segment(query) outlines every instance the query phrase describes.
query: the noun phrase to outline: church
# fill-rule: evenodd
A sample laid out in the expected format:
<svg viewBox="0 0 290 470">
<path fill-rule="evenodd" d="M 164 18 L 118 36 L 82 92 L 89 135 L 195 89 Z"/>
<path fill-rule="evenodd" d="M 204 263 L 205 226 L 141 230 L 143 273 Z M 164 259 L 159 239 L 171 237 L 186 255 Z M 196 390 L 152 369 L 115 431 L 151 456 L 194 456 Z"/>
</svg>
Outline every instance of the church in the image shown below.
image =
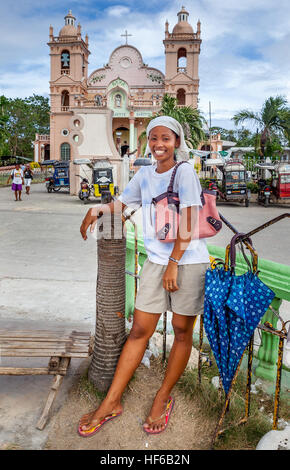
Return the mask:
<svg viewBox="0 0 290 470">
<path fill-rule="evenodd" d="M 107 158 L 115 168 L 119 181 L 122 149 L 127 148 L 130 153 L 137 149 L 136 155 L 142 154 L 142 134 L 150 117 L 160 109 L 164 93 L 176 97 L 179 105 L 197 107 L 199 88 L 199 58 L 201 42 L 201 24 L 198 20 L 195 33 L 188 20 L 189 14 L 183 6 L 177 14 L 178 21 L 170 33 L 168 21 L 166 21 L 164 35 L 165 73 L 144 63 L 141 52 L 135 47 L 127 43 L 130 36 L 126 30 L 123 36 L 126 43 L 113 50 L 106 65 L 89 73 L 88 66 L 90 53 L 88 35 L 83 39 L 80 23 L 76 27 L 76 20 L 71 11 L 65 16 L 65 23 L 59 32 L 58 37 L 54 35 L 53 26 L 49 30 L 50 66 L 50 136 L 36 135 L 35 146 L 35 161 L 52 160 L 71 160 L 83 158 L 94 160 Z"/>
</svg>

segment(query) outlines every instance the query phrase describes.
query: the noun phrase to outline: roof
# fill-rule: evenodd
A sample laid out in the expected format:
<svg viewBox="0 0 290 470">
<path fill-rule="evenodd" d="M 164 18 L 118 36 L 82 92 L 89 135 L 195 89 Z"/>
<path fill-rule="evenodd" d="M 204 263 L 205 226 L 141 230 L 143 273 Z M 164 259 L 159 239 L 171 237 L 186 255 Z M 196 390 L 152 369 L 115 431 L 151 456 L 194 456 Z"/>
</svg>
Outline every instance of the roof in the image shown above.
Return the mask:
<svg viewBox="0 0 290 470">
<path fill-rule="evenodd" d="M 191 25 L 186 21 L 179 21 L 174 27 L 172 31 L 173 36 L 174 35 L 181 34 L 193 34 L 193 29 Z"/>
<path fill-rule="evenodd" d="M 59 36 L 77 36 L 77 28 L 75 26 L 71 25 L 68 24 L 68 25 L 63 26 L 59 33 Z"/>
<path fill-rule="evenodd" d="M 222 143 L 223 147 L 234 147 L 236 144 L 236 142 L 229 141 L 225 140 L 222 140 Z"/>
</svg>

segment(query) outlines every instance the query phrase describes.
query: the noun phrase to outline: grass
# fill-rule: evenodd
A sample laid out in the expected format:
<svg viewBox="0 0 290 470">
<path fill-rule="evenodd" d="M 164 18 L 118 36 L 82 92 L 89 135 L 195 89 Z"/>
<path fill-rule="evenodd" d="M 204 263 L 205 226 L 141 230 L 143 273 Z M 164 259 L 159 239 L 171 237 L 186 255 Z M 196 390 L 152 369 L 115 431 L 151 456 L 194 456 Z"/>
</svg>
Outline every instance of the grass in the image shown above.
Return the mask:
<svg viewBox="0 0 290 470">
<path fill-rule="evenodd" d="M 87 368 L 85 372 L 81 377 L 78 386 L 78 394 L 82 397 L 89 401 L 94 403 L 95 405 L 95 400 L 96 398 L 99 402 L 103 401 L 106 396 L 106 392 L 102 392 L 98 390 L 96 386 L 91 382 L 89 381 L 88 376 L 88 372 L 89 368 Z"/>
<path fill-rule="evenodd" d="M 250 404 L 250 414 L 247 423 L 240 425 L 236 424 L 244 417 L 245 411 L 246 372 L 240 371 L 233 389 L 230 402 L 230 409 L 226 414 L 222 426 L 225 431 L 216 439 L 214 449 L 219 450 L 254 450 L 263 435 L 272 429 L 272 422 L 269 417 L 274 408 L 274 397 L 267 395 L 260 390 L 257 395 L 251 393 Z M 217 423 L 222 411 L 225 399 L 225 395 L 223 391 L 218 391 L 211 383 L 212 378 L 219 375 L 215 361 L 213 361 L 213 366 L 202 366 L 201 382 L 200 386 L 198 382 L 198 373 L 197 369 L 191 370 L 186 370 L 178 383 L 178 387 L 188 396 L 194 396 L 200 404 L 200 411 L 204 417 L 214 419 Z M 280 398 L 279 417 L 289 421 L 289 407 L 285 399 Z M 260 411 L 263 405 L 264 410 Z"/>
</svg>

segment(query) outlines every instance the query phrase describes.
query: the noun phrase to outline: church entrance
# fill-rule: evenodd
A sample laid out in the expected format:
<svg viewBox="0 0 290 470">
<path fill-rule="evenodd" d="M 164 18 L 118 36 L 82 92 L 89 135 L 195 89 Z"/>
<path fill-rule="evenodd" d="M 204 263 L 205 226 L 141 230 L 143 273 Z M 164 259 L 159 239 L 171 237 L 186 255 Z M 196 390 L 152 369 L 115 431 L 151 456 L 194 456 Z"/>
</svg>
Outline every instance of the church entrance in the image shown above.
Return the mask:
<svg viewBox="0 0 290 470">
<path fill-rule="evenodd" d="M 125 151 L 129 149 L 129 136 L 130 138 L 129 132 L 129 128 L 128 128 L 124 126 L 119 126 L 113 133 L 113 137 L 118 153 L 122 156 L 124 155 L 121 155 L 127 152 Z M 125 148 L 127 145 L 127 149 Z"/>
</svg>

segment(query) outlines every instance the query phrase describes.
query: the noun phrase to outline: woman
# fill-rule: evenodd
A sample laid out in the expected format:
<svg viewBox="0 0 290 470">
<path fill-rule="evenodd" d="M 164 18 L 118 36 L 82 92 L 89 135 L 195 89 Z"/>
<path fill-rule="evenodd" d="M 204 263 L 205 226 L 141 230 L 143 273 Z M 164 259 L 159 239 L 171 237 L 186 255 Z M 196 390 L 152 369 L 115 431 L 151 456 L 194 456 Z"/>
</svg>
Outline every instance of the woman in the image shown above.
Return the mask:
<svg viewBox="0 0 290 470">
<path fill-rule="evenodd" d="M 157 239 L 151 220 L 151 200 L 166 191 L 176 162 L 175 150 L 179 159 L 188 158 L 188 149 L 185 143 L 182 127 L 174 118 L 162 116 L 152 120 L 147 127 L 148 144 L 145 154 L 151 153 L 155 160 L 154 165 L 142 167 L 131 180 L 117 201 L 91 209 L 83 220 L 81 231 L 83 238 L 87 239 L 86 231 L 90 227 L 93 232 L 99 213 L 122 212 L 128 206 L 136 208 L 142 204 L 144 245 L 148 256 L 142 271 L 136 302 L 132 328 L 120 356 L 112 383 L 106 397 L 97 410 L 82 417 L 80 421 L 78 431 L 81 436 L 86 437 L 95 434 L 108 421 L 120 415 L 123 410 L 121 398 L 125 388 L 142 359 L 149 339 L 154 332 L 161 314 L 167 310 L 173 311 L 172 322 L 175 337 L 168 361 L 166 373 L 162 384 L 156 395 L 150 412 L 143 426 L 144 431 L 149 434 L 156 434 L 165 430 L 174 404 L 171 391 L 186 367 L 192 347 L 192 335 L 195 316 L 203 313 L 205 272 L 210 262 L 205 240 L 193 240 L 193 234 L 198 218 L 198 210 L 201 205 L 200 195 L 201 189 L 198 178 L 192 166 L 187 163 L 180 165 L 176 173 L 173 190 L 179 194 L 181 214 L 177 236 L 174 243 L 164 243 Z"/>
</svg>

